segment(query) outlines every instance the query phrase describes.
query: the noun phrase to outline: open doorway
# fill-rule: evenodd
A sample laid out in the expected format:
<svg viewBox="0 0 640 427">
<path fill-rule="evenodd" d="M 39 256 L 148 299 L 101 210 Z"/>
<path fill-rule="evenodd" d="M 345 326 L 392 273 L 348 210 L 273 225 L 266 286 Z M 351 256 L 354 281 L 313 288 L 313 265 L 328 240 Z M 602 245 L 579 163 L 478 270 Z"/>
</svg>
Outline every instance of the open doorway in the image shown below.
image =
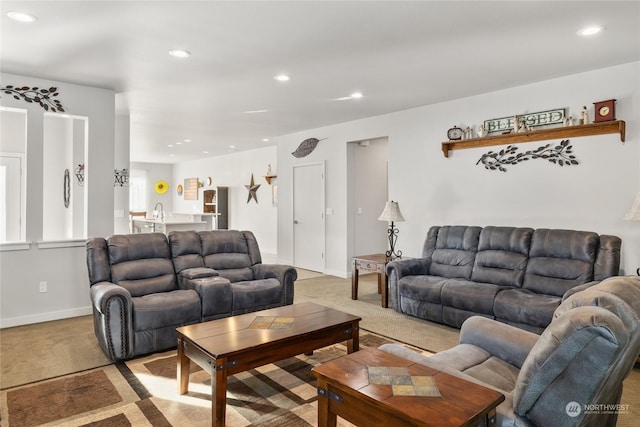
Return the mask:
<svg viewBox="0 0 640 427">
<path fill-rule="evenodd" d="M 350 256 L 384 253 L 387 248 L 387 223 L 377 220 L 383 210 L 388 197 L 388 137 L 381 137 L 368 140 L 350 142 L 348 147 L 349 207 L 348 229 L 350 234 Z"/>
</svg>

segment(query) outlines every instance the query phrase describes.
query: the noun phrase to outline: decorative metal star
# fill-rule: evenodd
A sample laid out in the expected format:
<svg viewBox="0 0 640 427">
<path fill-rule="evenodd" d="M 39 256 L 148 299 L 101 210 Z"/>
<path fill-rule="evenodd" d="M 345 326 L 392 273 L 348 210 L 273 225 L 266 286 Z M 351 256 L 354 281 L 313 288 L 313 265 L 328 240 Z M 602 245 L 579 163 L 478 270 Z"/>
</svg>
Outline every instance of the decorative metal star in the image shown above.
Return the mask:
<svg viewBox="0 0 640 427">
<path fill-rule="evenodd" d="M 258 203 L 257 196 L 256 192 L 260 186 L 260 184 L 256 185 L 254 182 L 254 177 L 252 173 L 251 178 L 251 180 L 249 185 L 245 185 L 249 193 L 248 195 L 247 204 L 249 203 L 252 198 Z"/>
</svg>

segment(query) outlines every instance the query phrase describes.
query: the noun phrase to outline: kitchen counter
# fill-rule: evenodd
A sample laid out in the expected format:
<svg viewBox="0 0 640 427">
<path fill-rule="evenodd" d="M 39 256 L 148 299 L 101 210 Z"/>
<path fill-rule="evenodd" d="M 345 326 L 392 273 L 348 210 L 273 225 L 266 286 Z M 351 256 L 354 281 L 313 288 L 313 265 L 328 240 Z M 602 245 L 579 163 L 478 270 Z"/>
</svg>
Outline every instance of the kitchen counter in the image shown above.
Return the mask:
<svg viewBox="0 0 640 427">
<path fill-rule="evenodd" d="M 207 221 L 200 221 L 181 219 L 167 219 L 163 220 L 151 218 L 137 218 L 132 218 L 134 232 L 162 232 L 166 234 L 170 233 L 172 231 L 181 231 L 190 230 L 201 231 L 209 229 Z"/>
</svg>

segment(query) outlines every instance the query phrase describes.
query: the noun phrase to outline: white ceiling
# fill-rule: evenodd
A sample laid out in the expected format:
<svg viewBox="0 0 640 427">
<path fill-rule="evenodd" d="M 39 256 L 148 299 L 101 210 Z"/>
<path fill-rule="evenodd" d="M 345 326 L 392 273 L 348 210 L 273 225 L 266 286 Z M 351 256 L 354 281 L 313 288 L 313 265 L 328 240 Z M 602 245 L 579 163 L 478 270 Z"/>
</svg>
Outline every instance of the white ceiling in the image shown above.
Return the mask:
<svg viewBox="0 0 640 427">
<path fill-rule="evenodd" d="M 113 89 L 117 94 L 118 108 L 131 114 L 131 161 L 169 163 L 228 153 L 232 144 L 240 151 L 274 144 L 279 135 L 473 95 L 595 69 L 640 60 L 640 1 L 411 1 L 253 1 L 1 1 L 0 68 L 5 72 Z M 14 10 L 28 12 L 39 18 L 35 24 L 21 24 L 7 19 L 6 12 Z M 600 36 L 579 38 L 576 31 L 587 24 L 600 24 L 608 28 Z M 175 48 L 189 49 L 193 56 L 181 60 L 168 56 L 168 50 Z M 273 80 L 277 73 L 288 73 L 292 79 L 285 83 Z M 338 100 L 356 91 L 364 93 L 361 99 Z"/>
</svg>

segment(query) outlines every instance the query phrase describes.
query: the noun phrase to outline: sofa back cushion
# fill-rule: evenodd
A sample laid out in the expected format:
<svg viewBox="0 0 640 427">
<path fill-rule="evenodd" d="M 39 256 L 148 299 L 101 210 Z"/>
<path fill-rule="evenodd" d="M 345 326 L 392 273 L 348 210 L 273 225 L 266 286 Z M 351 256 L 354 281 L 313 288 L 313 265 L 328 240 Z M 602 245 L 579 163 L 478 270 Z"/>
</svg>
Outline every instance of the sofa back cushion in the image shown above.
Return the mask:
<svg viewBox="0 0 640 427">
<path fill-rule="evenodd" d="M 481 227 L 469 226 L 435 226 L 430 228 L 423 249 L 423 258 L 427 258 L 430 262 L 429 273 L 431 275 L 449 278 L 459 278 L 470 279 L 476 255 Z"/>
<path fill-rule="evenodd" d="M 225 230 L 216 230 L 214 231 L 203 231 L 199 232 L 202 248 L 201 252 L 205 267 L 211 268 L 217 270 L 221 276 L 226 278 L 233 282 L 248 280 L 254 280 L 252 266 L 261 262 L 261 256 L 254 235 L 249 231 Z"/>
<path fill-rule="evenodd" d="M 537 293 L 561 296 L 569 289 L 578 285 L 594 280 L 594 265 L 598 251 L 599 237 L 596 233 L 583 231 L 538 229 L 533 233 L 528 263 L 525 272 L 523 287 Z"/>
<path fill-rule="evenodd" d="M 527 262 L 533 229 L 529 228 L 499 227 L 487 226 L 482 229 L 479 239 L 478 250 L 471 278 L 473 281 L 489 283 L 506 286 L 522 287 Z"/>
<path fill-rule="evenodd" d="M 600 389 L 607 379 L 619 369 L 616 362 L 629 342 L 629 336 L 622 322 L 615 314 L 601 307 L 575 307 L 552 321 L 542 334 L 525 360 L 518 376 L 513 394 L 513 408 L 515 413 L 532 421 L 536 425 L 549 425 L 550 417 L 553 417 L 553 426 L 570 426 L 581 425 L 586 411 L 582 411 L 577 417 L 564 416 L 565 408 L 572 402 L 576 402 L 580 405 L 610 402 L 596 401 Z"/>
<path fill-rule="evenodd" d="M 205 267 L 201 253 L 201 244 L 200 235 L 195 231 L 172 231 L 168 237 L 175 270 L 178 274 L 186 269 L 193 268 L 200 268 Z"/>
<path fill-rule="evenodd" d="M 620 257 L 621 246 L 622 242 L 620 238 L 616 236 L 604 235 L 600 235 L 598 251 L 594 268 L 594 280 L 601 281 L 609 277 L 619 275 Z"/>
<path fill-rule="evenodd" d="M 112 282 L 126 288 L 135 297 L 154 293 L 171 291 L 177 289 L 177 283 L 168 242 L 165 235 L 161 233 L 141 233 L 126 235 L 114 235 L 107 240 Z"/>
</svg>

